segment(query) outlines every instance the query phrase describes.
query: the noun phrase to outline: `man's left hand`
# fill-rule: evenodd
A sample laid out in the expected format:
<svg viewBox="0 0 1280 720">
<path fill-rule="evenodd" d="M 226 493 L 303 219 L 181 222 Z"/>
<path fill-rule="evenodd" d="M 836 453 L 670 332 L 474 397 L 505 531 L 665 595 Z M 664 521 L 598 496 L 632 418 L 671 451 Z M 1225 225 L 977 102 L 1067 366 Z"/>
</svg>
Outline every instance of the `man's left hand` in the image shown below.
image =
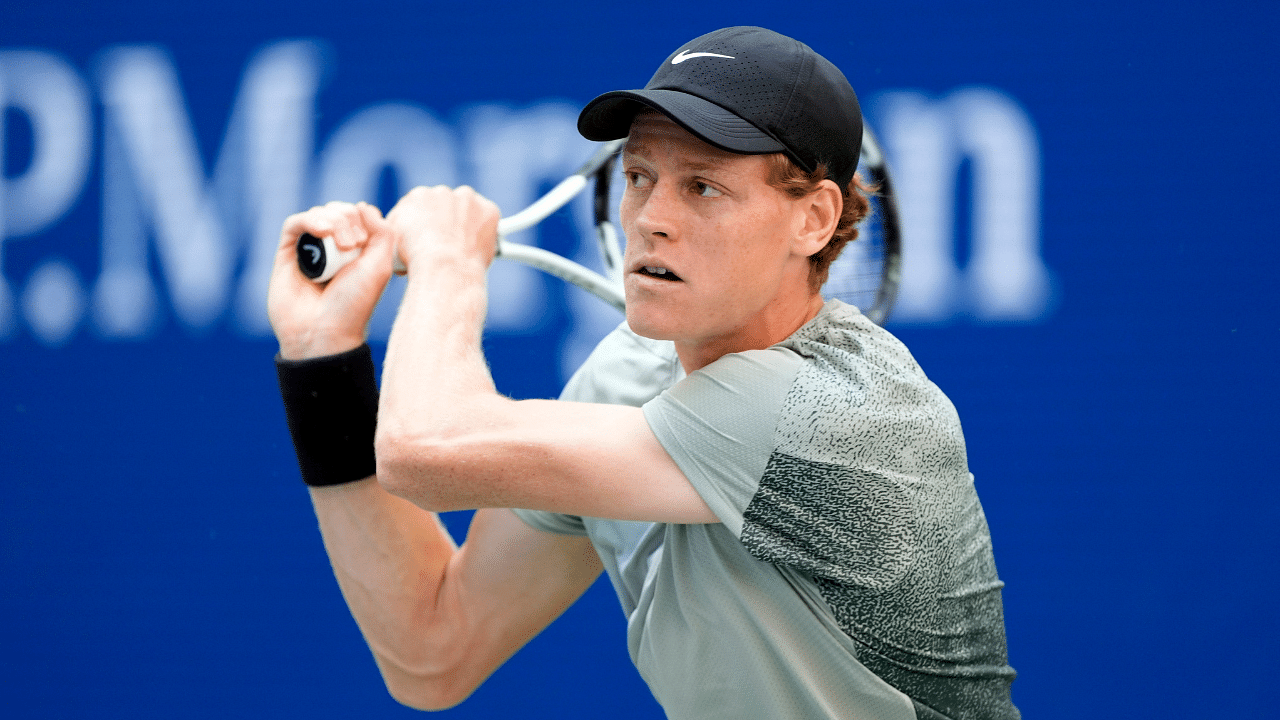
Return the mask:
<svg viewBox="0 0 1280 720">
<path fill-rule="evenodd" d="M 438 186 L 433 188 L 417 187 L 406 194 L 388 214 L 386 219 L 397 235 L 399 259 L 411 273 L 415 262 L 424 261 L 430 265 L 450 258 L 476 260 L 486 269 L 496 254 L 499 211 L 496 205 L 469 187 L 452 188 Z"/>
</svg>

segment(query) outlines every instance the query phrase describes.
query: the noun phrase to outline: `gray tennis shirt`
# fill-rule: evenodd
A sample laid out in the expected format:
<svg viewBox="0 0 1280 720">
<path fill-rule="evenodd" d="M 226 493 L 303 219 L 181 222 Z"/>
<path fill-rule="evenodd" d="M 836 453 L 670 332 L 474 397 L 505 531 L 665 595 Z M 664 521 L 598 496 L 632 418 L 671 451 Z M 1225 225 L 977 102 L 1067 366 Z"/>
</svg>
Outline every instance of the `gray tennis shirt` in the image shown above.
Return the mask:
<svg viewBox="0 0 1280 720">
<path fill-rule="evenodd" d="M 588 536 L 595 546 L 627 615 L 630 657 L 671 719 L 802 719 L 1019 718 L 1008 691 L 1015 672 L 1007 664 L 1001 597 L 987 525 L 969 473 L 959 420 L 949 400 L 930 382 L 901 343 L 849 306 L 833 300 L 815 318 L 774 348 L 730 354 L 684 378 L 671 343 L 642 339 L 622 325 L 605 339 L 566 387 L 561 399 L 640 406 L 656 436 L 721 522 L 717 524 L 652 524 L 516 510 L 525 522 L 543 531 Z"/>
</svg>

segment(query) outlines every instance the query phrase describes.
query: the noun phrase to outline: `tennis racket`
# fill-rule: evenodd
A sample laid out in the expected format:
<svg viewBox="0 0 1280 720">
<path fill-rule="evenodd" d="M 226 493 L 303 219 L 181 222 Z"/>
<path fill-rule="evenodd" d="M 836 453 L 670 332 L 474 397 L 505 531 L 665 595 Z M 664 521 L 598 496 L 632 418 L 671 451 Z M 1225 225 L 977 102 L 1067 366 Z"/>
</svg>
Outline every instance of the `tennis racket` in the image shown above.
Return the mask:
<svg viewBox="0 0 1280 720">
<path fill-rule="evenodd" d="M 878 325 L 884 325 L 895 303 L 900 282 L 902 241 L 898 208 L 887 163 L 877 139 L 865 119 L 858 171 L 866 182 L 879 189 L 870 199 L 871 210 L 860 225 L 857 238 L 847 246 L 831 265 L 827 282 L 823 286 L 822 295 L 827 298 L 836 298 L 859 308 L 863 314 Z"/>
<path fill-rule="evenodd" d="M 589 161 L 524 210 L 499 221 L 497 257 L 534 267 L 587 290 L 620 310 L 626 311 L 622 283 L 622 250 L 612 212 L 617 204 L 609 196 L 614 179 L 615 161 L 625 143 L 625 139 L 603 143 Z M 831 267 L 829 278 L 823 288 L 823 297 L 836 298 L 859 308 L 870 320 L 883 325 L 896 299 L 901 267 L 901 238 L 898 213 L 887 164 L 875 138 L 865 123 L 859 170 L 864 178 L 879 189 L 871 200 L 872 210 L 860 226 L 858 239 L 848 245 Z M 566 205 L 585 189 L 593 182 L 593 209 L 597 240 L 605 275 L 541 248 L 507 241 L 506 236 L 534 226 Z M 320 238 L 304 233 L 297 242 L 297 255 L 300 272 L 315 282 L 325 282 L 360 251 L 339 252 L 331 237 Z"/>
</svg>

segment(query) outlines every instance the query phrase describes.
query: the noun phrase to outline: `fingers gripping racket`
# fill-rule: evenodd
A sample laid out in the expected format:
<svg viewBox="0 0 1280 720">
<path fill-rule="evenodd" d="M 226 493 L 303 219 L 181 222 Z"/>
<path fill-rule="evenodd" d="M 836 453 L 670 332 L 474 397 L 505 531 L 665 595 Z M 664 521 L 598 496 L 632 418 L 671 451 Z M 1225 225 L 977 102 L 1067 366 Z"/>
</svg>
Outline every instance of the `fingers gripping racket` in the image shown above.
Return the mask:
<svg viewBox="0 0 1280 720">
<path fill-rule="evenodd" d="M 622 288 L 622 250 L 611 212 L 616 204 L 610 196 L 616 158 L 625 143 L 625 139 L 602 144 L 590 160 L 527 208 L 498 222 L 498 256 L 542 270 L 584 289 L 621 310 L 626 310 Z M 858 239 L 847 247 L 831 267 L 829 278 L 823 288 L 823 297 L 840 299 L 859 308 L 870 320 L 883 325 L 896 299 L 901 267 L 901 238 L 897 206 L 887 165 L 876 138 L 865 124 L 859 170 L 864 178 L 879 189 L 871 199 L 872 210 L 860 226 Z M 563 207 L 585 189 L 589 180 L 594 182 L 593 209 L 598 245 L 606 276 L 542 248 L 506 241 L 505 236 L 534 226 Z M 316 282 L 324 282 L 359 254 L 359 250 L 340 252 L 331 238 L 320 238 L 304 233 L 297 242 L 298 265 L 304 275 Z"/>
<path fill-rule="evenodd" d="M 615 160 L 626 140 L 622 139 L 603 144 L 585 164 L 525 209 L 499 221 L 497 257 L 522 263 L 548 273 L 581 287 L 621 310 L 625 308 L 621 280 L 622 253 L 609 211 L 610 181 Z M 586 188 L 589 179 L 594 179 L 595 192 L 594 211 L 598 242 L 607 277 L 543 248 L 506 241 L 504 237 L 534 226 L 566 205 Z M 296 241 L 298 266 L 303 275 L 316 282 L 326 282 L 343 266 L 358 257 L 360 250 L 340 251 L 331 237 L 318 238 L 310 234 L 304 234 Z"/>
</svg>

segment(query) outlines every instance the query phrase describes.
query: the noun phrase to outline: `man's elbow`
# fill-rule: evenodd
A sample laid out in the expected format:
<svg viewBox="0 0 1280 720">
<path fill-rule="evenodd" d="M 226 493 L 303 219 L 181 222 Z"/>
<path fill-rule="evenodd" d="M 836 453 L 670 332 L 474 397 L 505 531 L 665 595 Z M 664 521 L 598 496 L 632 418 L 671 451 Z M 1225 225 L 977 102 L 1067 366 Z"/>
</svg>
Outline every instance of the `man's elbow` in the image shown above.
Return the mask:
<svg viewBox="0 0 1280 720">
<path fill-rule="evenodd" d="M 394 700 L 401 704 L 414 709 L 428 711 L 436 711 L 445 710 L 456 706 L 468 698 L 478 686 L 479 682 L 468 682 L 460 680 L 458 674 L 443 674 L 421 675 L 408 672 L 379 663 L 387 690 Z"/>
<path fill-rule="evenodd" d="M 392 698 L 401 704 L 413 709 L 425 711 L 438 711 L 445 710 L 455 707 L 469 697 L 474 689 L 459 691 L 452 688 L 416 683 L 393 683 L 388 681 L 386 686 Z"/>
<path fill-rule="evenodd" d="M 375 437 L 375 451 L 378 483 L 390 493 L 402 497 L 429 511 L 443 512 L 455 509 L 455 500 L 448 491 L 448 484 L 438 480 L 447 476 L 450 463 L 448 447 L 440 441 L 411 435 L 391 429 L 384 429 L 380 426 Z"/>
</svg>

